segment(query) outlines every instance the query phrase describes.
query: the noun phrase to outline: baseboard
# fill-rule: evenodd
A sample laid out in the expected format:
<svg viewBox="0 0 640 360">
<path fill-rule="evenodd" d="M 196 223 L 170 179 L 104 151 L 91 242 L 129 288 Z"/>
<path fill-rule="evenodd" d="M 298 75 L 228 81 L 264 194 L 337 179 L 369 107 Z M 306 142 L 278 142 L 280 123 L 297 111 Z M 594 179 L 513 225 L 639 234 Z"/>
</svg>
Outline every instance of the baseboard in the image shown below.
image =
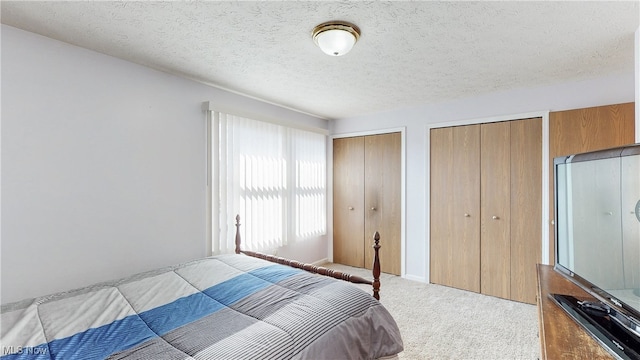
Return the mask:
<svg viewBox="0 0 640 360">
<path fill-rule="evenodd" d="M 329 260 L 326 258 L 322 259 L 321 259 L 312 263 L 312 265 L 317 266 L 321 266 L 327 263 L 329 263 Z"/>
<path fill-rule="evenodd" d="M 405 274 L 404 278 L 408 280 L 410 280 L 425 283 L 427 282 L 425 278 L 426 277 L 422 277 L 414 275 L 409 274 Z"/>
</svg>

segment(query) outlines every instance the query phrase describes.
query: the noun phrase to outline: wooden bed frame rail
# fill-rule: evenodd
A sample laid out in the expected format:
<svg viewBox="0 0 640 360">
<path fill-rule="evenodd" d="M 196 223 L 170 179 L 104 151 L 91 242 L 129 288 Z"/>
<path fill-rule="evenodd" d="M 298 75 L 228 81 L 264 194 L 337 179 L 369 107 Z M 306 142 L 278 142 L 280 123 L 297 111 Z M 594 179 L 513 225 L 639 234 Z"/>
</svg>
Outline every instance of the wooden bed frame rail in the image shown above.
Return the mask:
<svg viewBox="0 0 640 360">
<path fill-rule="evenodd" d="M 240 221 L 240 217 L 238 214 L 236 217 L 235 254 L 245 254 L 245 255 L 262 259 L 272 262 L 304 270 L 309 272 L 331 277 L 341 280 L 347 281 L 352 283 L 372 285 L 373 289 L 373 297 L 378 300 L 380 299 L 379 295 L 380 285 L 380 268 L 379 251 L 380 247 L 379 242 L 380 236 L 377 230 L 374 235 L 374 259 L 372 272 L 373 276 L 373 281 L 368 280 L 358 276 L 318 266 L 284 258 L 272 255 L 264 254 L 257 252 L 241 250 Z"/>
</svg>

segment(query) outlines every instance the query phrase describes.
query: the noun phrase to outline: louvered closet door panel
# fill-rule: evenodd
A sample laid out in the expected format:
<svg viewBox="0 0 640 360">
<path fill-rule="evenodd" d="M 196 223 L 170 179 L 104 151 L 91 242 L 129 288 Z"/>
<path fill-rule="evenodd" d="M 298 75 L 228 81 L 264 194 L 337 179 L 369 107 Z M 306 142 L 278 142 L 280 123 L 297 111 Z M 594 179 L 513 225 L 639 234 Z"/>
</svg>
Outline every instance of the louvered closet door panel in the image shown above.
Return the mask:
<svg viewBox="0 0 640 360">
<path fill-rule="evenodd" d="M 432 129 L 430 135 L 430 185 L 430 282 L 476 292 L 480 292 L 480 192 L 480 124 L 455 127 Z"/>
<path fill-rule="evenodd" d="M 333 233 L 333 252 L 334 262 L 357 267 L 364 267 L 364 192 L 363 188 L 364 168 L 364 138 L 360 137 L 334 139 L 333 144 Z"/>
<path fill-rule="evenodd" d="M 372 269 L 373 257 L 373 234 L 378 231 L 381 237 L 380 263 L 382 272 L 400 275 L 401 248 L 401 132 L 367 136 L 365 136 L 365 175 L 364 179 L 365 195 L 365 268 Z"/>
<path fill-rule="evenodd" d="M 542 182 L 541 178 L 542 170 L 542 118 L 511 121 L 511 202 L 510 206 L 511 218 L 511 299 L 517 301 L 536 304 L 537 285 L 536 264 L 541 262 L 542 216 Z"/>
<path fill-rule="evenodd" d="M 481 201 L 481 280 L 481 293 L 508 299 L 510 298 L 510 268 L 511 264 L 510 251 L 510 122 L 505 122 L 481 124 Z"/>
</svg>

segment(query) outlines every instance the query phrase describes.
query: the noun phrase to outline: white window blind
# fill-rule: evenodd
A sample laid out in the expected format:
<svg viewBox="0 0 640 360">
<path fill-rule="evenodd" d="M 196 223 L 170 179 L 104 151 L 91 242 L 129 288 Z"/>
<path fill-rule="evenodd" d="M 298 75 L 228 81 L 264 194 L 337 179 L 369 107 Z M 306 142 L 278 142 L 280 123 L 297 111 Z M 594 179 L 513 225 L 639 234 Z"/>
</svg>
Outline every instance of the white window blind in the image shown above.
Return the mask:
<svg viewBox="0 0 640 360">
<path fill-rule="evenodd" d="M 214 111 L 212 115 L 211 139 L 218 142 L 212 144 L 214 174 L 218 173 L 217 187 L 212 189 L 212 207 L 218 206 L 218 211 L 212 211 L 212 250 L 213 254 L 233 252 L 234 248 L 235 220 L 237 213 L 241 218 L 242 249 L 261 251 L 277 248 L 290 242 L 326 234 L 326 139 L 325 135 L 249 119 Z"/>
</svg>

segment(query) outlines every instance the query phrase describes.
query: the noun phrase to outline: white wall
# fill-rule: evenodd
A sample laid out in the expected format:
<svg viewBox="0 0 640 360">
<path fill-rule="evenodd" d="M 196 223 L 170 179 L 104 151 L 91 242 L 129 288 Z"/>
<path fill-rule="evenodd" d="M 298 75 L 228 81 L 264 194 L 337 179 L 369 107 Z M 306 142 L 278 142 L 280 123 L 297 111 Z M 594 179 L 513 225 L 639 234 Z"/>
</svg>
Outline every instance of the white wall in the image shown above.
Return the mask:
<svg viewBox="0 0 640 360">
<path fill-rule="evenodd" d="M 384 113 L 332 121 L 330 127 L 331 134 L 344 134 L 406 126 L 406 216 L 405 273 L 407 278 L 424 281 L 428 281 L 428 261 L 429 255 L 428 228 L 429 216 L 426 192 L 428 191 L 427 128 L 428 124 L 469 120 L 487 118 L 508 117 L 513 114 L 572 109 L 634 101 L 634 73 L 625 73 L 602 78 L 535 88 L 517 89 L 444 103 L 410 108 Z"/>
<path fill-rule="evenodd" d="M 5 303 L 73 288 L 191 259 L 206 256 L 206 167 L 206 115 L 200 107 L 205 100 L 229 109 L 236 108 L 307 128 L 328 129 L 327 121 L 284 109 L 10 27 L 1 25 L 2 129 L 1 138 L 2 190 L 1 219 L 1 302 Z M 313 261 L 326 258 L 326 237 L 295 248 L 298 261 Z"/>
<path fill-rule="evenodd" d="M 640 26 L 635 33 L 635 84 L 635 103 L 636 105 L 635 110 L 636 118 L 635 139 L 636 143 L 640 143 Z"/>
</svg>

